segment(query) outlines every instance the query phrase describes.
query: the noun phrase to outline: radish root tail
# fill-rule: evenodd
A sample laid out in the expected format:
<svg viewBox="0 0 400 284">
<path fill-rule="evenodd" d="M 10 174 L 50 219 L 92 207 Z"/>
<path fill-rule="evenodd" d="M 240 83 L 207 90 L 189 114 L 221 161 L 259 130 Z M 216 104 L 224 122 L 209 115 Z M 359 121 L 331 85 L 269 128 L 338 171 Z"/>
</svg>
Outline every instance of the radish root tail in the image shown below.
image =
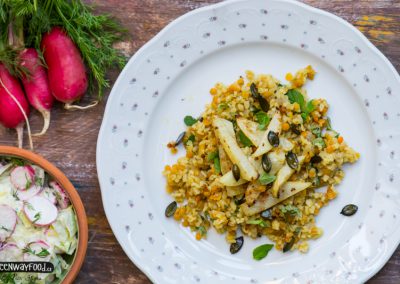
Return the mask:
<svg viewBox="0 0 400 284">
<path fill-rule="evenodd" d="M 69 110 L 84 110 L 89 109 L 96 106 L 99 102 L 100 101 L 95 101 L 90 104 L 91 105 L 83 106 L 73 105 L 69 103 L 67 103 L 64 105 L 64 109 Z"/>
<path fill-rule="evenodd" d="M 44 135 L 47 131 L 49 127 L 50 122 L 51 112 L 47 110 L 43 110 L 39 112 L 41 113 L 43 117 L 44 123 L 43 127 L 40 133 L 37 133 L 31 135 L 36 137 Z"/>
<path fill-rule="evenodd" d="M 23 146 L 23 125 L 21 125 L 16 128 L 18 143 L 18 148 L 22 148 Z"/>
<path fill-rule="evenodd" d="M 30 148 L 31 150 L 35 149 L 33 147 L 32 136 L 29 121 L 26 113 L 23 108 L 19 102 L 15 97 L 8 89 L 4 84 L 2 80 L 0 78 L 0 83 L 7 93 L 13 100 L 15 102 L 22 113 L 23 115 L 27 126 Z M 23 126 L 19 126 L 15 129 L 17 130 L 18 140 L 19 147 L 22 148 L 23 128 Z"/>
</svg>

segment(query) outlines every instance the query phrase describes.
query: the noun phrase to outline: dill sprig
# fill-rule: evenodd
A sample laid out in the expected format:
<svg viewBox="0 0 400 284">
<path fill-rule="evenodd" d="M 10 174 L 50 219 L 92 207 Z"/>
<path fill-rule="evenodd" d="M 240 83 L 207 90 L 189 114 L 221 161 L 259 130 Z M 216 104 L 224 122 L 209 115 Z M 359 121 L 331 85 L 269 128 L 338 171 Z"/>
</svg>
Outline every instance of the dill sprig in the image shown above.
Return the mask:
<svg viewBox="0 0 400 284">
<path fill-rule="evenodd" d="M 80 51 L 85 64 L 89 70 L 89 91 L 97 90 L 99 99 L 103 96 L 105 88 L 109 88 L 109 82 L 106 76 L 107 70 L 116 66 L 122 69 L 126 62 L 126 58 L 117 50 L 113 48 L 113 44 L 121 40 L 126 32 L 113 18 L 108 15 L 94 15 L 92 7 L 81 2 L 81 0 L 2 0 L 0 6 L 0 31 L 16 18 L 23 18 L 24 28 L 24 35 L 25 45 L 29 47 L 34 47 L 39 51 L 43 33 L 49 32 L 53 26 L 61 26 L 76 45 Z M 0 33 L 0 40 L 7 37 L 7 33 Z M 9 59 L 12 63 L 12 55 Z"/>
</svg>

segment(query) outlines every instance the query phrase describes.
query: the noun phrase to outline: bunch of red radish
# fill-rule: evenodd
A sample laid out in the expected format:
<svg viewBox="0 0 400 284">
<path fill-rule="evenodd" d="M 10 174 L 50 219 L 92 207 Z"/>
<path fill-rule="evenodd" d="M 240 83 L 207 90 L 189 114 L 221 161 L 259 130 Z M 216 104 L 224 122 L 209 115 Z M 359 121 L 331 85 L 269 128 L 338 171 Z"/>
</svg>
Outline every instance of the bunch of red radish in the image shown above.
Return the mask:
<svg viewBox="0 0 400 284">
<path fill-rule="evenodd" d="M 0 62 L 0 123 L 7 128 L 17 129 L 19 146 L 22 147 L 22 136 L 24 124 L 27 124 L 31 148 L 33 149 L 28 118 L 30 111 L 30 105 L 41 113 L 44 119 L 44 125 L 42 131 L 35 136 L 43 135 L 47 130 L 49 126 L 50 116 L 50 112 L 55 99 L 65 104 L 65 108 L 73 108 L 72 103 L 80 99 L 86 92 L 88 85 L 88 81 L 83 61 L 79 51 L 74 43 L 62 29 L 58 27 L 53 27 L 49 33 L 44 34 L 41 43 L 41 50 L 43 53 L 45 62 L 42 61 L 37 51 L 33 48 L 27 48 L 19 53 L 20 66 L 29 72 L 19 79 L 11 75 L 3 63 Z"/>
</svg>

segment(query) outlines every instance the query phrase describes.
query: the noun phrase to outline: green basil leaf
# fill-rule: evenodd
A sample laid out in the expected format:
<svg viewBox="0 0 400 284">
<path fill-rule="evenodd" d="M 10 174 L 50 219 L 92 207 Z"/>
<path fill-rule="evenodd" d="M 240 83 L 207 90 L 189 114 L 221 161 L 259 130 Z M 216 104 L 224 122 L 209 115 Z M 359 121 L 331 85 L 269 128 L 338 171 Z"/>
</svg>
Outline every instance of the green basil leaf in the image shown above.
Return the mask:
<svg viewBox="0 0 400 284">
<path fill-rule="evenodd" d="M 218 174 L 221 173 L 221 168 L 220 161 L 219 157 L 215 157 L 217 158 L 214 158 L 214 165 L 215 169 Z"/>
<path fill-rule="evenodd" d="M 260 111 L 256 113 L 255 116 L 256 119 L 259 124 L 259 129 L 262 130 L 266 129 L 271 119 L 267 114 L 267 113 L 263 111 Z"/>
<path fill-rule="evenodd" d="M 305 107 L 304 112 L 308 114 L 315 110 L 315 107 L 313 103 L 313 100 L 309 100 L 311 101 L 308 101 Z"/>
<path fill-rule="evenodd" d="M 299 104 L 301 111 L 304 112 L 305 108 L 305 102 L 304 97 L 299 91 L 295 89 L 290 89 L 292 90 L 288 90 L 288 92 L 284 95 L 287 95 L 289 99 L 289 100 L 293 105 L 295 102 Z"/>
<path fill-rule="evenodd" d="M 249 138 L 240 130 L 238 133 L 239 139 L 242 144 L 246 147 L 252 146 L 253 145 Z"/>
<path fill-rule="evenodd" d="M 253 258 L 256 260 L 260 260 L 266 257 L 271 249 L 273 248 L 273 244 L 265 244 L 260 246 L 259 246 L 254 249 L 253 252 Z"/>
<path fill-rule="evenodd" d="M 272 175 L 268 175 L 270 174 L 264 172 L 264 173 L 261 174 L 259 178 L 259 182 L 263 185 L 267 185 L 275 181 L 276 177 L 277 176 Z"/>
<path fill-rule="evenodd" d="M 287 214 L 295 217 L 296 216 L 301 217 L 302 215 L 302 214 L 298 207 L 294 206 L 289 204 L 290 205 L 284 205 L 280 207 L 280 211 L 284 214 Z"/>
<path fill-rule="evenodd" d="M 185 125 L 190 126 L 194 125 L 198 120 L 194 118 L 191 116 L 185 116 L 184 121 Z"/>
</svg>

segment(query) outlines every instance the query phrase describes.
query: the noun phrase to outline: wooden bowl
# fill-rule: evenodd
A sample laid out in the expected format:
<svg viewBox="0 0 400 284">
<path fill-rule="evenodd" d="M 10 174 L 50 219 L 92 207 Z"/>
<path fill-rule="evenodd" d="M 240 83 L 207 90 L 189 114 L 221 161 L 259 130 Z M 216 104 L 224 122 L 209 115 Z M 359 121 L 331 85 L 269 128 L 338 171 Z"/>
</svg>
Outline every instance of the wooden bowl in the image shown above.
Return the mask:
<svg viewBox="0 0 400 284">
<path fill-rule="evenodd" d="M 42 157 L 30 151 L 14 147 L 4 146 L 0 146 L 0 156 L 13 156 L 30 162 L 41 167 L 61 185 L 67 192 L 76 213 L 78 225 L 78 244 L 75 252 L 75 256 L 70 268 L 62 282 L 64 284 L 72 283 L 78 274 L 84 261 L 88 244 L 88 226 L 86 213 L 82 202 L 79 195 L 73 185 L 61 171 L 52 164 Z"/>
</svg>

